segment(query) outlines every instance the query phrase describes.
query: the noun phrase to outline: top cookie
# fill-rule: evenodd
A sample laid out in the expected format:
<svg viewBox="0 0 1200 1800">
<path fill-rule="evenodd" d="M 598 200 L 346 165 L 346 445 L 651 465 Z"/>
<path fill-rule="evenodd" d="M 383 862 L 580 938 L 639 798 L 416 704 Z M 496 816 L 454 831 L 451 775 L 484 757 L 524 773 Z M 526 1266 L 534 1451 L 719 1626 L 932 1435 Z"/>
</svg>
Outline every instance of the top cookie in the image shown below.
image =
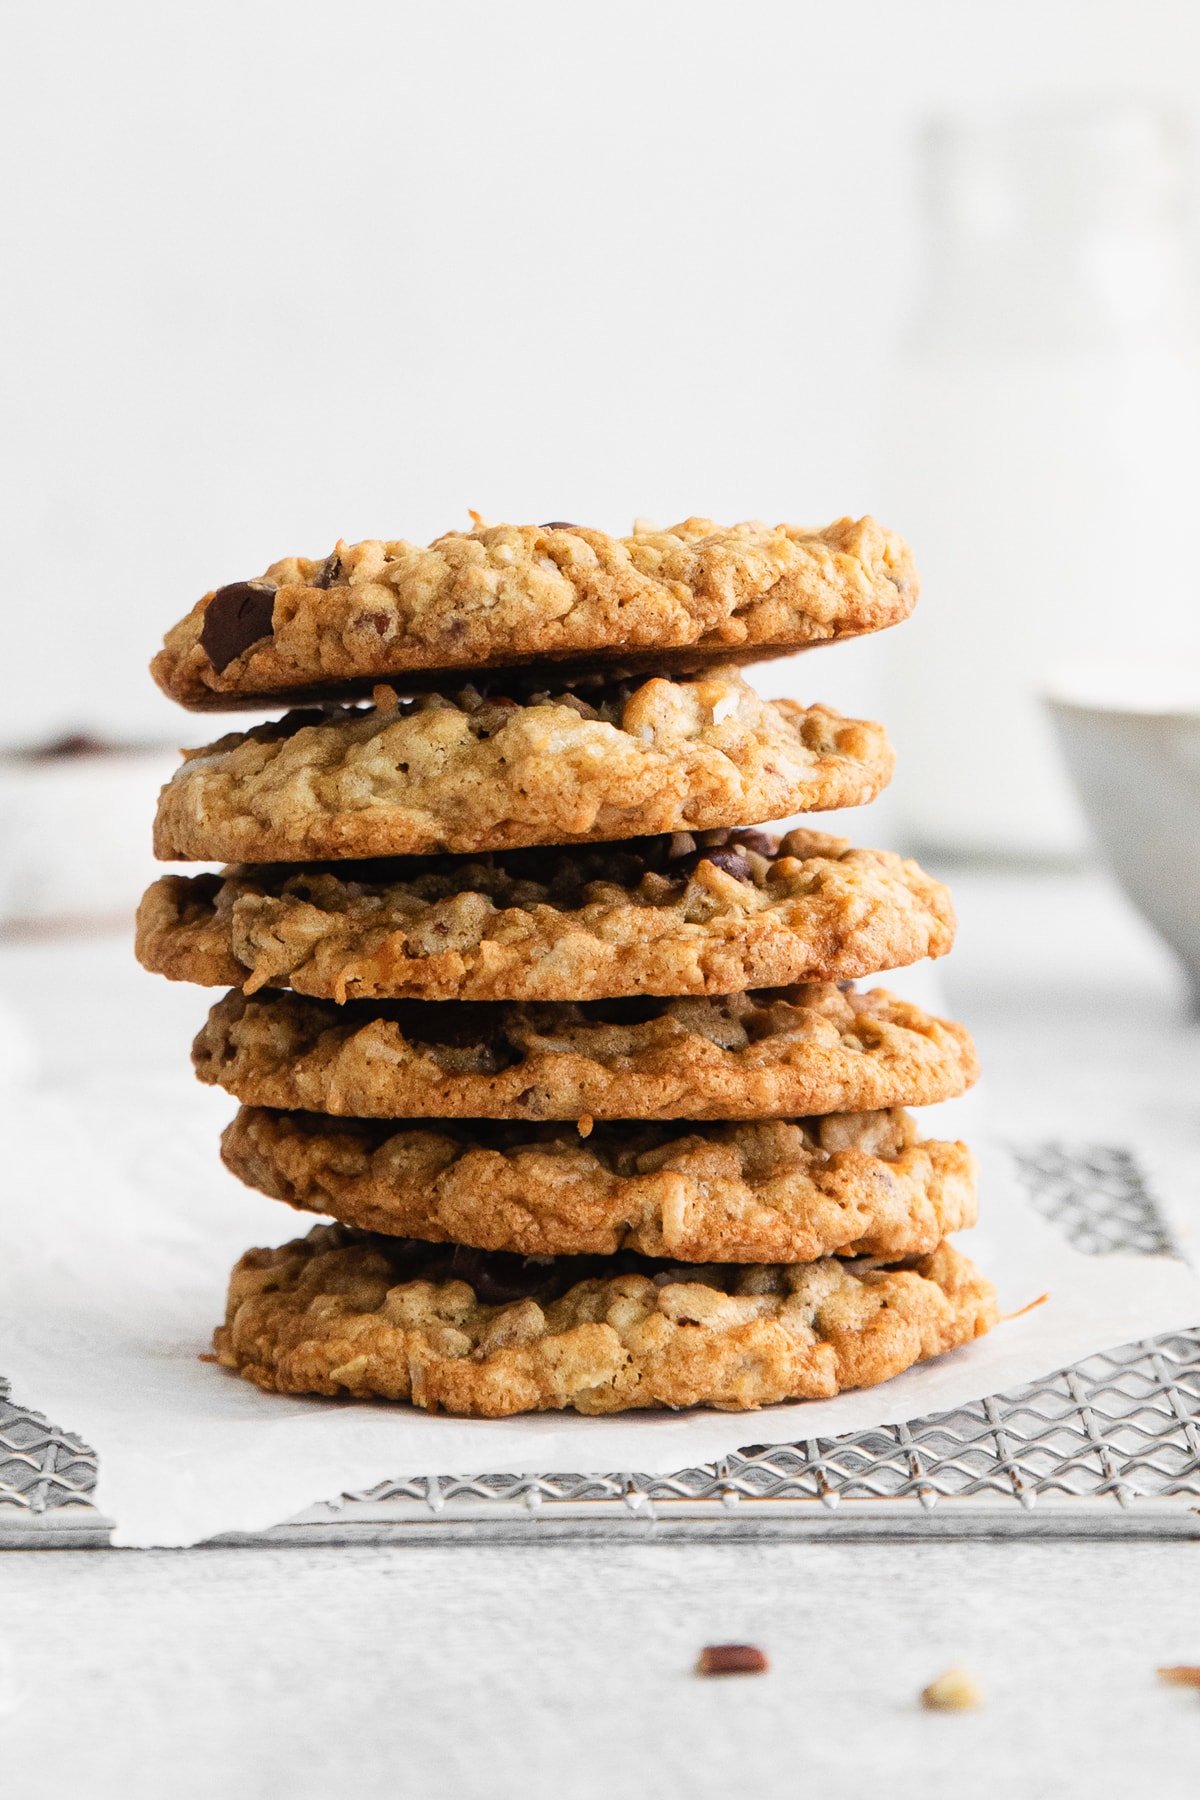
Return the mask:
<svg viewBox="0 0 1200 1800">
<path fill-rule="evenodd" d="M 539 526 L 494 525 L 445 535 L 426 548 L 400 541 L 339 544 L 324 561 L 293 557 L 276 562 L 258 579 L 235 582 L 209 593 L 167 635 L 150 668 L 162 691 L 191 710 L 229 710 L 364 692 L 381 678 L 410 691 L 436 687 L 463 670 L 509 670 L 542 661 L 617 663 L 624 672 L 695 670 L 714 660 L 747 662 L 886 627 L 907 617 L 917 598 L 918 582 L 910 550 L 903 540 L 869 518 L 842 519 L 820 531 L 750 522 L 726 528 L 699 517 L 662 531 L 640 523 L 627 539 L 561 521 Z"/>
</svg>

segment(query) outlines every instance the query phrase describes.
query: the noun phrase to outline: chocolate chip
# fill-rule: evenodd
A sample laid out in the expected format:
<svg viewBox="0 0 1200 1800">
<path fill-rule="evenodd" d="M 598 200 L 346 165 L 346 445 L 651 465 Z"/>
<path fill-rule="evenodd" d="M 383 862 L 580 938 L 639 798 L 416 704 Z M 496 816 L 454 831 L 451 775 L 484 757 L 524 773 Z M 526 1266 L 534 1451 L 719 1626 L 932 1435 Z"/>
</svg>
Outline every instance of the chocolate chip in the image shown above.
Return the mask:
<svg viewBox="0 0 1200 1800">
<path fill-rule="evenodd" d="M 558 520 L 544 523 L 538 527 L 543 530 L 576 530 L 580 528 L 574 523 Z"/>
<path fill-rule="evenodd" d="M 259 742 L 270 742 L 285 739 L 296 734 L 300 731 L 327 722 L 328 714 L 319 707 L 293 709 L 278 719 L 265 721 L 251 726 L 245 735 Z"/>
<path fill-rule="evenodd" d="M 218 674 L 251 646 L 272 633 L 274 599 L 277 589 L 272 581 L 230 583 L 216 591 L 204 611 L 200 644 Z"/>
<path fill-rule="evenodd" d="M 688 880 L 702 862 L 706 861 L 739 881 L 753 885 L 752 869 L 736 848 L 713 847 L 697 849 L 689 855 L 670 863 L 666 872 L 673 880 Z"/>
<path fill-rule="evenodd" d="M 326 559 L 311 585 L 319 589 L 328 589 L 334 583 L 341 572 L 341 558 L 335 551 Z"/>
<path fill-rule="evenodd" d="M 688 1279 L 695 1271 L 670 1259 L 649 1257 L 625 1249 L 613 1255 L 575 1255 L 529 1258 L 513 1253 L 360 1232 L 344 1228 L 345 1242 L 367 1244 L 387 1259 L 397 1284 L 422 1278 L 437 1283 L 459 1278 L 474 1287 L 478 1298 L 486 1304 L 506 1304 L 512 1300 L 535 1295 L 547 1301 L 560 1296 L 579 1281 L 631 1273 L 675 1281 Z M 530 1143 L 530 1133 L 545 1132 L 551 1141 L 569 1127 L 552 1123 L 534 1126 L 524 1123 L 472 1121 L 471 1132 L 504 1144 Z M 354 1122 L 375 1146 L 386 1139 L 393 1122 Z M 738 1265 L 727 1265 L 727 1275 L 706 1269 L 705 1280 L 727 1291 L 740 1272 Z M 600 1125 L 601 1134 L 630 1131 L 631 1127 Z"/>
<path fill-rule="evenodd" d="M 769 1668 L 768 1660 L 763 1651 L 753 1645 L 735 1644 L 708 1645 L 701 1651 L 695 1671 L 704 1676 L 766 1673 Z"/>
<path fill-rule="evenodd" d="M 752 828 L 741 828 L 731 832 L 729 841 L 731 845 L 750 850 L 770 860 L 774 860 L 778 856 L 779 840 L 771 834 Z"/>
<path fill-rule="evenodd" d="M 422 1278 L 436 1280 L 443 1278 L 443 1272 L 449 1261 L 449 1253 L 446 1246 L 422 1240 L 389 1237 L 375 1241 L 388 1257 L 397 1284 Z M 364 1237 L 362 1241 L 372 1241 Z"/>
<path fill-rule="evenodd" d="M 456 1246 L 450 1263 L 450 1278 L 466 1281 L 474 1289 L 477 1299 L 483 1304 L 498 1305 L 533 1296 L 556 1284 L 557 1267 L 554 1262 L 538 1262 L 517 1254 L 505 1252 L 491 1252 L 465 1246 Z"/>
</svg>

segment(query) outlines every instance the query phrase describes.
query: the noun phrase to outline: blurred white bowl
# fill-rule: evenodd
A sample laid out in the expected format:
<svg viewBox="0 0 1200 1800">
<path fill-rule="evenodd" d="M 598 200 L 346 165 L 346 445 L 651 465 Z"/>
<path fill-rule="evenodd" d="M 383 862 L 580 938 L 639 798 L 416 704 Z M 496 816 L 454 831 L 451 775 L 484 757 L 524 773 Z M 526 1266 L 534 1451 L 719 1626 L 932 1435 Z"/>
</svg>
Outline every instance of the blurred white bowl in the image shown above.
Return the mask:
<svg viewBox="0 0 1200 1800">
<path fill-rule="evenodd" d="M 1069 669 L 1045 685 L 1045 699 L 1093 834 L 1126 894 L 1182 961 L 1190 985 L 1194 1009 L 1200 1014 L 1200 663 L 1191 657 L 1160 658 Z"/>
<path fill-rule="evenodd" d="M 150 847 L 157 791 L 178 767 L 178 752 L 165 746 L 98 745 L 80 737 L 34 751 L 0 754 L 0 932 L 90 929 L 131 920 L 142 891 L 157 872 Z"/>
</svg>

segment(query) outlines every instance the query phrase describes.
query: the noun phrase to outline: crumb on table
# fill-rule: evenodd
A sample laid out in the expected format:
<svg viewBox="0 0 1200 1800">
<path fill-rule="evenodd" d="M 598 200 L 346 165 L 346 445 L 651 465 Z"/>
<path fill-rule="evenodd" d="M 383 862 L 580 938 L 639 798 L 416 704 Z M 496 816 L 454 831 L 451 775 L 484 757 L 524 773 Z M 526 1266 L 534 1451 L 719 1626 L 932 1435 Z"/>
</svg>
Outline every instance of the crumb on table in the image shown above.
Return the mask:
<svg viewBox="0 0 1200 1800">
<path fill-rule="evenodd" d="M 982 1691 L 969 1672 L 960 1667 L 953 1667 L 943 1673 L 921 1691 L 921 1705 L 928 1710 L 960 1711 L 978 1708 L 983 1702 Z"/>
<path fill-rule="evenodd" d="M 766 1673 L 769 1667 L 768 1659 L 762 1650 L 753 1645 L 739 1644 L 708 1645 L 702 1649 L 696 1667 L 697 1674 L 705 1676 Z"/>
</svg>

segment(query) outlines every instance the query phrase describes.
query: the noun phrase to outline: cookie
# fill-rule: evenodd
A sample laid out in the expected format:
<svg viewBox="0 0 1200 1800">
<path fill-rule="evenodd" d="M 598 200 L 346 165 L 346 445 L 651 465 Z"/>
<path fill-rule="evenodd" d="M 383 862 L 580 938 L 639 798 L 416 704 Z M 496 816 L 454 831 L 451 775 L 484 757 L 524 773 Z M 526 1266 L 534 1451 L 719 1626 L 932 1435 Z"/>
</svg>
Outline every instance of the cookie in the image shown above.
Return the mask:
<svg viewBox="0 0 1200 1800">
<path fill-rule="evenodd" d="M 917 579 L 908 545 L 870 519 L 841 519 L 821 532 L 752 522 L 725 529 L 699 517 L 662 532 L 645 526 L 624 539 L 572 524 L 486 526 L 444 536 L 425 548 L 401 541 L 340 544 L 324 561 L 287 557 L 258 577 L 209 592 L 168 635 L 151 671 L 165 693 L 189 708 L 223 710 L 366 691 L 381 679 L 407 689 L 458 683 L 464 671 L 512 668 L 543 661 L 618 661 L 624 668 L 695 669 L 711 659 L 749 661 L 888 626 L 908 616 L 917 597 Z"/>
<path fill-rule="evenodd" d="M 912 1117 L 900 1110 L 737 1124 L 597 1123 L 584 1140 L 575 1125 L 341 1120 L 325 1115 L 243 1108 L 222 1137 L 223 1162 L 245 1183 L 300 1210 L 321 1213 L 363 1230 L 532 1256 L 631 1251 L 695 1262 L 802 1262 L 836 1254 L 893 1259 L 931 1252 L 946 1235 L 976 1223 L 975 1161 L 965 1144 L 920 1140 Z"/>
<path fill-rule="evenodd" d="M 966 1258 L 944 1242 L 930 1255 L 898 1267 L 828 1258 L 803 1264 L 699 1265 L 638 1258 L 566 1258 L 538 1263 L 319 1226 L 306 1239 L 245 1254 L 232 1272 L 225 1325 L 213 1337 L 219 1363 L 269 1391 L 406 1400 L 428 1410 L 485 1418 L 564 1408 L 595 1415 L 637 1409 L 706 1406 L 738 1411 L 800 1398 L 827 1398 L 846 1388 L 873 1385 L 987 1332 L 999 1319 L 994 1291 Z"/>
<path fill-rule="evenodd" d="M 945 954 L 953 941 L 954 919 L 949 892 L 913 863 L 886 852 L 853 849 L 846 840 L 799 829 L 780 839 L 754 830 L 723 830 L 606 844 L 449 858 L 313 865 L 242 865 L 220 875 L 164 876 L 149 889 L 138 908 L 136 950 L 144 968 L 211 987 L 238 983 L 250 994 L 269 984 L 323 999 L 380 998 L 563 1000 L 638 994 L 716 994 L 817 979 L 850 979 Z"/>
<path fill-rule="evenodd" d="M 863 804 L 878 793 L 890 777 L 893 755 L 882 726 L 786 700 L 764 703 L 733 669 L 690 681 L 655 678 L 640 683 L 486 698 L 472 686 L 453 699 L 434 694 L 401 704 L 389 688 L 376 689 L 377 704 L 364 710 L 302 711 L 191 753 L 160 796 L 153 847 L 160 860 L 268 862 L 497 850 L 525 845 L 570 843 L 743 825 L 791 813 Z"/>
<path fill-rule="evenodd" d="M 246 1104 L 364 1117 L 579 1119 L 728 1119 L 788 1117 L 931 1103 L 955 1097 L 976 1078 L 974 1048 L 963 1026 L 934 1018 L 883 990 L 845 992 L 831 983 L 713 998 L 630 998 L 582 1003 L 348 1002 L 344 1006 L 273 990 L 249 997 L 234 989 L 214 1006 L 192 1049 L 199 1079 L 223 1087 Z"/>
</svg>

